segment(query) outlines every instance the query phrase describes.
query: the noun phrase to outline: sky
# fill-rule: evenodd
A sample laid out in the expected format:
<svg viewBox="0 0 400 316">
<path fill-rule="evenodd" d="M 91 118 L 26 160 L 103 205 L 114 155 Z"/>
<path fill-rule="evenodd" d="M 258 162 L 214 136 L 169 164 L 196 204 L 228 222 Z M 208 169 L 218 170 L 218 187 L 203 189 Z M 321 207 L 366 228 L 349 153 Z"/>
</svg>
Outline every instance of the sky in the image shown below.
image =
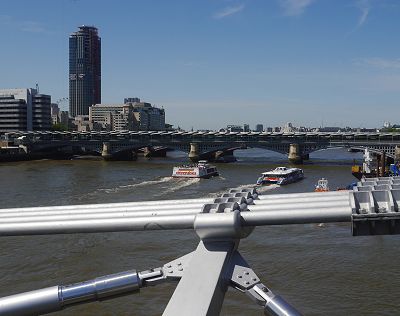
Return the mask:
<svg viewBox="0 0 400 316">
<path fill-rule="evenodd" d="M 17 88 L 34 87 L 38 82 L 41 93 L 51 94 L 53 102 L 68 96 L 68 37 L 81 25 L 95 25 L 102 40 L 102 103 L 123 103 L 124 97 L 137 97 L 165 109 L 167 122 L 186 129 L 217 129 L 230 124 L 249 124 L 252 128 L 259 123 L 265 126 L 283 126 L 287 121 L 299 126 L 381 127 L 384 121 L 399 123 L 400 87 L 400 0 L 134 0 L 130 1 L 116 0 L 2 0 L 0 6 L 0 88 Z M 64 101 L 59 104 L 64 108 L 69 105 Z"/>
</svg>

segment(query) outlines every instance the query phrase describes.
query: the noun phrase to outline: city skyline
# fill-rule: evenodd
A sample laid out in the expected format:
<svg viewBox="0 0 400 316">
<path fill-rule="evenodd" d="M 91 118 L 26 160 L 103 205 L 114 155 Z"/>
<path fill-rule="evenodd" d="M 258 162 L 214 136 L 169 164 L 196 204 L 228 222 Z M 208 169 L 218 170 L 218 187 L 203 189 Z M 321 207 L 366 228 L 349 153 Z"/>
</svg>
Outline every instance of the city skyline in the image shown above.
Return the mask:
<svg viewBox="0 0 400 316">
<path fill-rule="evenodd" d="M 34 86 L 36 82 L 55 100 L 68 96 L 68 35 L 80 25 L 95 25 L 102 35 L 103 46 L 102 99 L 103 103 L 112 103 L 127 95 L 136 95 L 166 109 L 166 121 L 187 129 L 218 128 L 228 124 L 261 123 L 265 126 L 280 126 L 289 121 L 299 126 L 343 126 L 377 127 L 389 120 L 399 104 L 400 80 L 399 43 L 393 30 L 399 25 L 400 5 L 395 1 L 340 1 L 330 2 L 322 0 L 230 1 L 207 1 L 200 3 L 175 1 L 146 3 L 140 2 L 126 3 L 121 1 L 111 4 L 101 1 L 42 1 L 34 2 L 20 1 L 4 1 L 0 22 L 0 33 L 8 48 L 0 52 L 0 57 L 3 61 L 0 87 L 5 88 Z M 24 11 L 17 10 L 22 6 L 26 7 Z"/>
</svg>

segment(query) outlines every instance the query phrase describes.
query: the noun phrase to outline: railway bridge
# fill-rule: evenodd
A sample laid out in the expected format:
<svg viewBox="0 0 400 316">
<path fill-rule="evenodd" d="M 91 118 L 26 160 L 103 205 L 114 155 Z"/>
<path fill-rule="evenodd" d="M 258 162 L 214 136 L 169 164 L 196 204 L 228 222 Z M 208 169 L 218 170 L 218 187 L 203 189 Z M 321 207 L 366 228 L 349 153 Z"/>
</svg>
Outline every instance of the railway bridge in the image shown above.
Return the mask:
<svg viewBox="0 0 400 316">
<path fill-rule="evenodd" d="M 133 159 L 138 151 L 143 151 L 149 156 L 159 153 L 163 154 L 168 150 L 180 150 L 188 153 L 189 158 L 193 161 L 204 159 L 212 161 L 234 161 L 233 152 L 238 149 L 255 148 L 261 148 L 287 155 L 290 162 L 295 163 L 300 163 L 304 160 L 309 158 L 309 154 L 317 150 L 335 147 L 346 147 L 361 151 L 367 148 L 372 152 L 385 152 L 387 157 L 398 160 L 400 156 L 400 133 L 345 133 L 341 132 L 335 133 L 315 132 L 299 133 L 237 132 L 169 131 L 107 131 L 77 132 L 41 131 L 33 132 L 11 132 L 4 135 L 5 140 L 24 147 L 28 153 L 51 151 L 67 152 L 77 150 L 100 155 L 107 159 Z"/>
</svg>

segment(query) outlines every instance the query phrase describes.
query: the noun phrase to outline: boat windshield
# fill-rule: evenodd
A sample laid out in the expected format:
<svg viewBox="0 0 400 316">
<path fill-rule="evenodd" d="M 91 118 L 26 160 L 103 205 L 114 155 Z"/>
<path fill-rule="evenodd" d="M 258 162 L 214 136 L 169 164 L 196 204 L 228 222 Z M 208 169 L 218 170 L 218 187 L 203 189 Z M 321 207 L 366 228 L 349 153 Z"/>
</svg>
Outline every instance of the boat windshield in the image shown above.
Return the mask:
<svg viewBox="0 0 400 316">
<path fill-rule="evenodd" d="M 267 173 L 263 173 L 262 172 L 261 177 L 274 178 L 283 178 L 287 176 L 287 174 L 281 174 Z"/>
</svg>

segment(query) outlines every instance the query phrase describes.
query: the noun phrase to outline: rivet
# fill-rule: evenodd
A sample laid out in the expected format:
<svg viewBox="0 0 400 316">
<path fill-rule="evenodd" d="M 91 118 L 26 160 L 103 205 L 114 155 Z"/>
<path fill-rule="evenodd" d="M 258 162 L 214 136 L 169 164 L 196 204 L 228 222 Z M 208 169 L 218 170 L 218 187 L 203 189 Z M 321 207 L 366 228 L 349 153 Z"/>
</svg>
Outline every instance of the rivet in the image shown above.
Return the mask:
<svg viewBox="0 0 400 316">
<path fill-rule="evenodd" d="M 183 268 L 178 268 L 179 271 L 183 271 Z"/>
<path fill-rule="evenodd" d="M 242 278 L 242 276 L 240 275 L 238 275 L 238 278 Z"/>
</svg>

